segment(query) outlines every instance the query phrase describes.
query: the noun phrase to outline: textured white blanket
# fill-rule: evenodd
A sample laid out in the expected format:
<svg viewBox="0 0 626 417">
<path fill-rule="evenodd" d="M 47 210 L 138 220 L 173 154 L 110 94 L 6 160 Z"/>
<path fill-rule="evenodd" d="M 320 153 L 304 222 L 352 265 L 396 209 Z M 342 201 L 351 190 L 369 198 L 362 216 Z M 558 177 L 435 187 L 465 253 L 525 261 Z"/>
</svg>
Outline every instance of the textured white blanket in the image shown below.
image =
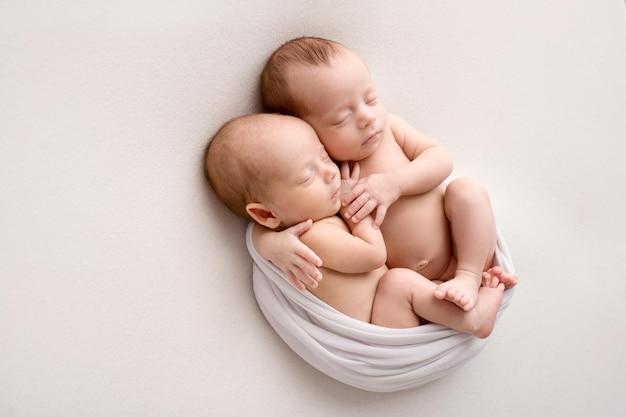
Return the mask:
<svg viewBox="0 0 626 417">
<path fill-rule="evenodd" d="M 257 301 L 265 317 L 277 333 L 297 354 L 314 367 L 331 377 L 346 384 L 365 390 L 377 392 L 392 392 L 417 387 L 446 375 L 478 354 L 487 341 L 435 324 L 428 324 L 409 329 L 390 329 L 362 322 L 342 314 L 307 291 L 301 292 L 292 286 L 281 271 L 260 257 L 253 245 L 251 235 L 253 225 L 249 224 L 246 235 L 247 247 L 253 259 L 253 286 Z M 499 233 L 495 262 L 508 272 L 513 272 L 513 264 L 505 243 Z M 515 287 L 505 291 L 499 317 L 511 301 Z"/>
</svg>

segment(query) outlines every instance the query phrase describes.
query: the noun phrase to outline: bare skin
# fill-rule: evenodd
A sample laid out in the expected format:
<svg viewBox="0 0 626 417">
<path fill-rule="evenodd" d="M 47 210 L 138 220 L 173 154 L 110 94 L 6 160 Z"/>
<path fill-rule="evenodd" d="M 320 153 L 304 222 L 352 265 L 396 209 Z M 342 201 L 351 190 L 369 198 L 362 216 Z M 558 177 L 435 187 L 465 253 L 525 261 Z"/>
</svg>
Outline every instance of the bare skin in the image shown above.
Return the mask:
<svg viewBox="0 0 626 417">
<path fill-rule="evenodd" d="M 492 332 L 502 300 L 505 284 L 494 274 L 485 277 L 483 286 L 478 289 L 479 298 L 475 306 L 467 312 L 463 312 L 451 303 L 434 298 L 430 295 L 436 284 L 428 280 L 417 280 L 413 274 L 403 272 L 410 270 L 398 268 L 389 271 L 387 275 L 381 278 L 374 302 L 372 317 L 372 322 L 386 327 L 401 328 L 411 328 L 431 321 L 439 323 L 444 322 L 450 328 L 482 338 L 488 337 Z M 411 315 L 411 307 L 415 313 Z"/>
<path fill-rule="evenodd" d="M 357 223 L 371 213 L 375 215 L 374 227 L 380 227 L 384 237 L 388 255 L 387 264 L 390 268 L 409 268 L 432 280 L 445 280 L 430 292 L 436 299 L 451 302 L 465 311 L 473 310 L 478 301 L 483 271 L 492 266 L 497 237 L 495 222 L 487 191 L 476 181 L 467 178 L 455 180 L 446 186 L 442 183 L 451 172 L 452 162 L 448 152 L 433 139 L 419 132 L 399 117 L 389 114 L 378 98 L 366 67 L 357 55 L 343 48 L 328 65 L 314 66 L 296 64 L 286 72 L 288 83 L 308 109 L 303 118 L 313 126 L 330 155 L 337 161 L 358 161 L 361 172 L 360 180 L 342 200 L 346 217 Z"/>
<path fill-rule="evenodd" d="M 420 324 L 419 317 L 479 337 L 487 337 L 493 328 L 495 317 L 501 302 L 503 288 L 494 272 L 488 283 L 492 288 L 479 289 L 481 300 L 470 311 L 463 311 L 452 304 L 432 297 L 435 284 L 416 272 L 406 268 L 389 269 L 385 264 L 386 250 L 381 230 L 373 226 L 374 219 L 369 215 L 357 223 L 334 215 L 340 208 L 341 189 L 350 189 L 360 176 L 358 164 L 351 169 L 345 162 L 340 171 L 329 157 L 310 126 L 300 119 L 276 115 L 266 115 L 255 118 L 259 126 L 255 129 L 248 129 L 231 134 L 239 141 L 234 148 L 250 149 L 251 142 L 264 144 L 243 159 L 247 161 L 257 158 L 280 172 L 270 181 L 263 181 L 261 186 L 267 189 L 257 193 L 262 196 L 246 203 L 246 211 L 258 223 L 268 228 L 289 227 L 309 219 L 314 221 L 300 235 L 301 241 L 318 254 L 323 264 L 319 271 L 325 278 L 307 289 L 319 298 L 343 313 L 356 319 L 387 327 L 412 327 Z M 253 234 L 255 245 L 260 244 L 258 227 Z M 263 257 L 263 247 L 257 246 Z M 255 135 L 245 135 L 254 130 Z M 288 138 L 299 137 L 297 141 Z"/>
<path fill-rule="evenodd" d="M 482 273 L 482 278 L 483 286 L 492 287 L 496 286 L 500 283 L 504 284 L 506 289 L 514 286 L 517 284 L 518 280 L 517 276 L 505 271 L 499 266 L 495 266 Z"/>
<path fill-rule="evenodd" d="M 450 301 L 465 309 L 475 304 L 478 296 L 477 289 L 480 284 L 481 272 L 493 264 L 497 235 L 495 223 L 487 191 L 478 182 L 468 178 L 453 181 L 447 188 L 444 199 L 444 210 L 449 221 L 453 243 L 453 257 L 449 271 L 443 275 L 454 277 L 436 287 L 433 294 L 438 299 Z"/>
</svg>

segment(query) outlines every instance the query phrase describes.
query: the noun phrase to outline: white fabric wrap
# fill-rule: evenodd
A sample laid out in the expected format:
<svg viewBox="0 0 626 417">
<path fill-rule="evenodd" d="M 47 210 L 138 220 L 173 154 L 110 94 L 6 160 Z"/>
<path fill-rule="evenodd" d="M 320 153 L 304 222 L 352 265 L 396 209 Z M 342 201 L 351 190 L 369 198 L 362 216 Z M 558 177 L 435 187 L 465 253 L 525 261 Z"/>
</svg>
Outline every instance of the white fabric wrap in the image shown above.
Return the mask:
<svg viewBox="0 0 626 417">
<path fill-rule="evenodd" d="M 376 392 L 393 392 L 417 387 L 444 376 L 476 356 L 485 345 L 488 339 L 481 339 L 435 324 L 428 324 L 408 329 L 394 329 L 377 326 L 348 317 L 322 301 L 309 292 L 297 290 L 279 269 L 259 256 L 252 242 L 252 224 L 249 224 L 246 235 L 246 243 L 253 260 L 253 286 L 256 299 L 265 317 L 280 337 L 301 357 L 318 370 L 339 381 L 360 389 Z M 495 263 L 508 272 L 515 272 L 508 249 L 499 231 Z M 505 291 L 498 318 L 510 304 L 515 288 Z"/>
</svg>

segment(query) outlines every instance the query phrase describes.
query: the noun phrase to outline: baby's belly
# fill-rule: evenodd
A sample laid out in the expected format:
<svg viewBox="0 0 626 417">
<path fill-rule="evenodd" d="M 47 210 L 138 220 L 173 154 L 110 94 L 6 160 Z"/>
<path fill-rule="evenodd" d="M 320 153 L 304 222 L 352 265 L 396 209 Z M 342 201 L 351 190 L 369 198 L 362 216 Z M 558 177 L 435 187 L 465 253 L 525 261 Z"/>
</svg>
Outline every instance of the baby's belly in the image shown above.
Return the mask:
<svg viewBox="0 0 626 417">
<path fill-rule="evenodd" d="M 412 269 L 430 279 L 440 279 L 452 261 L 452 244 L 449 223 L 445 215 L 443 204 L 443 190 L 439 188 L 426 194 L 401 198 L 390 208 L 381 228 L 385 241 L 388 255 L 387 264 L 390 268 L 401 267 Z"/>
</svg>

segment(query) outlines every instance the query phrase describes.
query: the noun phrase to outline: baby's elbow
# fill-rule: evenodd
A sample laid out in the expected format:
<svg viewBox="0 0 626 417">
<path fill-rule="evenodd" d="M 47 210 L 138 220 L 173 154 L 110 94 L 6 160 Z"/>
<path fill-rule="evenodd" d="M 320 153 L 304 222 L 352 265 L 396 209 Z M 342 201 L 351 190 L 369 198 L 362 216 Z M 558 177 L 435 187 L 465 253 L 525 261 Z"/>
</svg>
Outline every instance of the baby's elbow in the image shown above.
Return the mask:
<svg viewBox="0 0 626 417">
<path fill-rule="evenodd" d="M 372 270 L 379 268 L 386 264 L 387 258 L 386 248 L 382 248 L 382 250 L 378 250 L 373 253 L 371 257 L 370 256 L 372 266 Z"/>
<path fill-rule="evenodd" d="M 382 251 L 377 248 L 369 248 L 371 249 L 360 253 L 358 257 L 359 262 L 352 265 L 355 266 L 358 264 L 358 272 L 363 273 L 373 271 L 381 267 L 386 264 L 386 251 L 384 250 Z"/>
</svg>

